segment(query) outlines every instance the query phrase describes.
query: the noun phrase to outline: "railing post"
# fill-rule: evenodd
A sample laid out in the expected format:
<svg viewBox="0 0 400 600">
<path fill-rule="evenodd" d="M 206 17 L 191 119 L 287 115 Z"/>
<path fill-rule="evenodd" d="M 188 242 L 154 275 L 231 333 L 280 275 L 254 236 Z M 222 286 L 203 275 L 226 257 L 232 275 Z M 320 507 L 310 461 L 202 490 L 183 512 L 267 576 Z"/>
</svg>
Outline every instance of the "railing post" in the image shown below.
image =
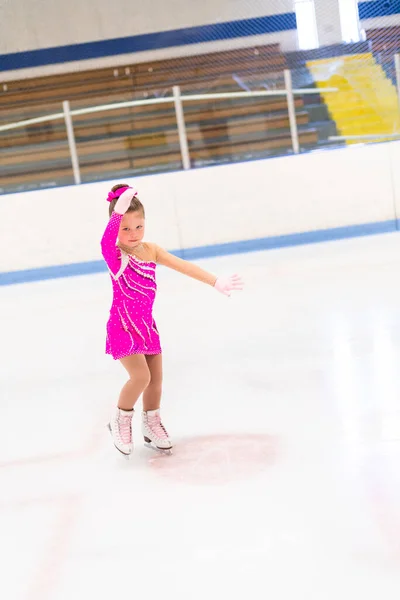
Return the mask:
<svg viewBox="0 0 400 600">
<path fill-rule="evenodd" d="M 394 57 L 395 66 L 396 80 L 397 89 L 398 101 L 398 105 L 399 111 L 400 113 L 400 55 L 398 52 Z"/>
<path fill-rule="evenodd" d="M 179 139 L 182 162 L 184 170 L 190 169 L 190 158 L 187 139 L 184 115 L 181 97 L 180 88 L 179 86 L 173 86 L 173 93 L 175 109 L 177 122 Z"/>
<path fill-rule="evenodd" d="M 294 96 L 293 92 L 291 71 L 287 69 L 284 72 L 284 77 L 286 93 L 288 108 L 289 119 L 292 142 L 293 152 L 297 155 L 300 151 L 296 115 Z"/>
<path fill-rule="evenodd" d="M 64 116 L 67 132 L 68 141 L 71 158 L 72 165 L 75 184 L 80 184 L 81 182 L 79 163 L 74 132 L 72 120 L 70 110 L 70 106 L 69 101 L 64 101 L 63 106 Z"/>
</svg>

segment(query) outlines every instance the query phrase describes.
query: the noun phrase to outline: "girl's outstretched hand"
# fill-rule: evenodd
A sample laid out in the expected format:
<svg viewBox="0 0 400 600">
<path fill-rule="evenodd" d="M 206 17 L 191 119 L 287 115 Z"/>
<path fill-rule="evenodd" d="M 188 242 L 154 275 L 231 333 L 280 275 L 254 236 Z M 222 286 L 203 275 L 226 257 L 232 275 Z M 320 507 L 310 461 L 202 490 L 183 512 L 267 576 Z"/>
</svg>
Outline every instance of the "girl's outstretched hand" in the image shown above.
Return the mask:
<svg viewBox="0 0 400 600">
<path fill-rule="evenodd" d="M 137 194 L 136 190 L 132 188 L 127 188 L 121 195 L 116 203 L 114 208 L 114 212 L 122 215 L 126 212 L 129 207 L 132 200 Z"/>
<path fill-rule="evenodd" d="M 243 281 L 239 275 L 235 274 L 235 275 L 225 278 L 218 278 L 215 283 L 214 286 L 217 291 L 227 296 L 230 296 L 232 291 L 237 290 L 243 290 Z"/>
</svg>

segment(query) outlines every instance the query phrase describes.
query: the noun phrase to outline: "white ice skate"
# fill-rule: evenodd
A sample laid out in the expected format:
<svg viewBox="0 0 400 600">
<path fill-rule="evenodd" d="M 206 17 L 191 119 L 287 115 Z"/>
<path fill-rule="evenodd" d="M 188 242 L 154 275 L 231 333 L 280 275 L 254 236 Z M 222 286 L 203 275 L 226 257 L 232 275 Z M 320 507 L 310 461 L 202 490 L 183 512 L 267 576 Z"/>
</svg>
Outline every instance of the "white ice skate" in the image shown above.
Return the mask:
<svg viewBox="0 0 400 600">
<path fill-rule="evenodd" d="M 161 421 L 159 409 L 142 413 L 142 432 L 146 446 L 155 448 L 155 449 L 169 453 L 172 449 L 172 445 L 167 432 Z"/>
<path fill-rule="evenodd" d="M 108 427 L 111 433 L 115 447 L 128 459 L 133 450 L 132 435 L 132 423 L 133 411 L 127 411 L 117 408 L 108 425 Z"/>
</svg>

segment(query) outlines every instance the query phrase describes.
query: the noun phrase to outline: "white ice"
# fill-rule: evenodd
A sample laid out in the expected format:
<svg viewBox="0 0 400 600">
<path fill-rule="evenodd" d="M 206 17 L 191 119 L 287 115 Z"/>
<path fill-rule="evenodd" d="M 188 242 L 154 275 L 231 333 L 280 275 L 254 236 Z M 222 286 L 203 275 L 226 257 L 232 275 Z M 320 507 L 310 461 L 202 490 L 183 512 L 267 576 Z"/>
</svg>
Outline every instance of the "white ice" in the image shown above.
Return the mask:
<svg viewBox="0 0 400 600">
<path fill-rule="evenodd" d="M 135 423 L 135 455 L 128 463 L 113 448 L 105 426 L 125 377 L 122 367 L 104 354 L 105 324 L 111 297 L 111 285 L 107 274 L 4 287 L 0 291 L 1 370 L 0 431 L 0 597 L 6 600 L 92 600 L 132 598 L 172 600 L 240 600 L 254 597 L 275 600 L 398 600 L 400 596 L 400 415 L 399 405 L 400 307 L 400 235 L 389 235 L 198 261 L 215 273 L 241 272 L 246 282 L 246 291 L 229 299 L 174 272 L 160 270 L 156 316 L 164 347 L 165 384 L 162 416 L 176 446 L 172 457 L 161 456 L 143 447 L 137 413 Z"/>
</svg>

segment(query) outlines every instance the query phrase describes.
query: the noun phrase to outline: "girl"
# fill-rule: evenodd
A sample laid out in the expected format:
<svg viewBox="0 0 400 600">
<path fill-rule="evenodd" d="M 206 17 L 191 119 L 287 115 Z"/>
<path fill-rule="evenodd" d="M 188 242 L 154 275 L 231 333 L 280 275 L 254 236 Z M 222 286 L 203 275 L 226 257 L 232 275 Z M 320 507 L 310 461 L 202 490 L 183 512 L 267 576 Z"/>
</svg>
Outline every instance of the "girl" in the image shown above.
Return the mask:
<svg viewBox="0 0 400 600">
<path fill-rule="evenodd" d="M 167 432 L 160 419 L 160 406 L 162 383 L 162 358 L 159 335 L 152 313 L 157 288 L 155 276 L 156 264 L 162 264 L 214 287 L 218 291 L 228 296 L 232 290 L 242 289 L 242 283 L 237 275 L 227 278 L 218 278 L 195 265 L 176 257 L 154 244 L 143 242 L 145 223 L 145 212 L 135 190 L 123 183 L 114 186 L 108 195 L 110 218 L 101 241 L 101 249 L 112 279 L 113 291 L 113 300 L 107 327 L 106 353 L 119 360 L 128 372 L 130 378 L 121 390 L 117 408 L 108 426 L 116 448 L 127 457 L 132 453 L 132 425 L 133 407 L 143 392 L 142 432 L 146 443 L 162 450 L 170 450 L 172 446 Z"/>
</svg>

